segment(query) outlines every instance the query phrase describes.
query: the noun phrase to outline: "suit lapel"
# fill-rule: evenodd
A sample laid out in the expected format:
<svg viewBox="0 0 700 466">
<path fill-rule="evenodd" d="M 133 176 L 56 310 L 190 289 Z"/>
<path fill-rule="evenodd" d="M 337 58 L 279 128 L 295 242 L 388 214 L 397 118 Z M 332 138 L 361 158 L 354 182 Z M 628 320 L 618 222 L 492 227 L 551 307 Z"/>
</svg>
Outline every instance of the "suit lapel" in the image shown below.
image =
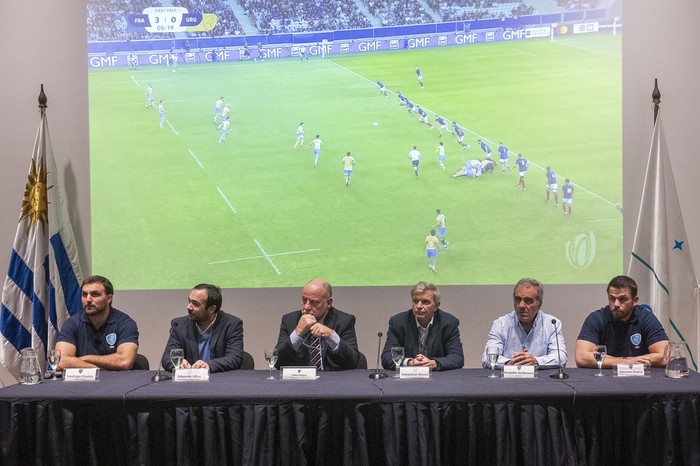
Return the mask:
<svg viewBox="0 0 700 466">
<path fill-rule="evenodd" d="M 214 359 L 217 357 L 215 349 L 219 338 L 221 334 L 222 322 L 223 319 L 221 315 L 222 311 L 220 309 L 217 315 L 216 320 L 213 325 L 211 330 L 212 332 L 210 339 L 210 358 Z"/>
<path fill-rule="evenodd" d="M 188 362 L 193 363 L 200 359 L 199 348 L 198 344 L 199 340 L 198 338 L 199 334 L 197 326 L 193 321 L 188 321 L 191 326 L 190 333 L 190 337 L 193 342 L 192 349 L 193 347 L 193 361 Z"/>
<path fill-rule="evenodd" d="M 324 325 L 334 331 L 337 319 L 337 315 L 333 307 L 330 307 L 327 312 L 324 321 L 323 325 Z M 328 370 L 329 366 L 328 367 L 329 362 L 328 355 L 328 349 L 327 345 L 324 345 L 323 354 L 323 359 L 324 369 Z"/>
<path fill-rule="evenodd" d="M 403 346 L 404 346 L 406 357 L 415 357 L 418 353 L 418 349 L 419 335 L 417 327 L 417 322 L 415 317 L 412 311 L 408 311 L 408 341 L 405 341 Z"/>
<path fill-rule="evenodd" d="M 428 357 L 431 358 L 435 356 L 440 356 L 437 354 L 439 347 L 435 344 L 437 343 L 438 335 L 440 332 L 440 313 L 438 308 L 435 313 L 433 317 L 433 323 L 429 331 L 427 340 L 426 344 L 426 348 L 428 352 Z"/>
<path fill-rule="evenodd" d="M 335 324 L 336 324 L 337 316 L 333 307 L 330 307 L 328 310 L 324 320 L 324 324 L 325 326 L 330 328 L 330 329 L 334 330 Z"/>
</svg>

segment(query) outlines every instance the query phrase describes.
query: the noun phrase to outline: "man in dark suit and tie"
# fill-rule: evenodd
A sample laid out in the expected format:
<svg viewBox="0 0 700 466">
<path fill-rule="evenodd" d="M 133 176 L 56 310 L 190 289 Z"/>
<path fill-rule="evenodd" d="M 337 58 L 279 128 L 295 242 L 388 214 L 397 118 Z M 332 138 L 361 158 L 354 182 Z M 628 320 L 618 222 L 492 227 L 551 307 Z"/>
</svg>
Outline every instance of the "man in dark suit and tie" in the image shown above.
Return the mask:
<svg viewBox="0 0 700 466">
<path fill-rule="evenodd" d="M 391 347 L 403 347 L 405 356 L 402 366 L 428 366 L 432 370 L 447 370 L 463 368 L 464 362 L 463 347 L 460 339 L 459 326 L 459 320 L 452 315 L 440 309 L 440 291 L 434 284 L 425 282 L 418 282 L 411 291 L 412 301 L 412 309 L 395 315 L 390 318 L 386 342 L 381 357 L 384 369 L 395 370 L 396 366 L 392 359 Z"/>
<path fill-rule="evenodd" d="M 286 314 L 282 317 L 277 345 L 278 358 L 276 367 L 289 366 L 315 366 L 320 370 L 332 371 L 337 370 L 355 369 L 359 359 L 359 354 L 355 329 L 355 316 L 341 311 L 333 307 L 332 289 L 330 284 L 322 279 L 315 279 L 305 285 L 302 292 L 302 309 Z"/>
<path fill-rule="evenodd" d="M 240 368 L 242 362 L 243 344 L 243 325 L 240 319 L 221 310 L 222 298 L 219 287 L 209 284 L 198 284 L 189 294 L 187 307 L 188 315 L 172 320 L 169 339 L 162 357 L 161 363 L 164 369 L 172 371 L 174 367 L 169 354 L 172 349 L 180 348 L 184 350 L 184 357 L 181 368 L 209 368 L 211 372 L 222 372 Z"/>
</svg>

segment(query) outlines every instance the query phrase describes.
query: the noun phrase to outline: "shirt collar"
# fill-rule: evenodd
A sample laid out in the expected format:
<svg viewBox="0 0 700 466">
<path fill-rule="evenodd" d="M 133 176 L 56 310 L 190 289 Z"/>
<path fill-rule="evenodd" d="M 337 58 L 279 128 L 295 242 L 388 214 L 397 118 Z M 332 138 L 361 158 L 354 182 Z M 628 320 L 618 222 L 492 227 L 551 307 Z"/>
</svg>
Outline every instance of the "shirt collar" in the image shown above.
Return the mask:
<svg viewBox="0 0 700 466">
<path fill-rule="evenodd" d="M 115 308 L 110 306 L 108 316 L 103 325 L 103 326 L 109 323 L 112 323 L 116 321 L 115 311 L 116 309 Z M 87 314 L 83 309 L 81 312 L 81 316 L 80 318 L 82 322 L 92 325 L 92 323 L 89 318 Z"/>
<path fill-rule="evenodd" d="M 203 330 L 202 331 L 196 323 L 195 325 L 200 335 L 202 335 L 208 332 L 212 327 L 217 320 L 218 318 L 218 312 L 217 312 L 214 319 L 213 318 L 212 322 Z"/>
<path fill-rule="evenodd" d="M 637 305 L 634 306 L 629 318 L 626 322 L 616 321 L 613 317 L 612 312 L 609 305 L 604 308 L 607 312 L 608 321 L 614 324 L 619 325 L 625 325 L 638 322 L 638 314 L 639 306 Z"/>
<path fill-rule="evenodd" d="M 535 329 L 541 325 L 541 322 L 543 318 L 541 309 L 539 309 L 533 321 L 533 325 L 532 326 L 531 331 Z M 514 325 L 518 327 L 524 331 L 524 329 L 517 316 L 517 312 L 513 309 L 512 316 L 514 324 Z M 530 332 L 525 332 L 528 333 Z"/>
<path fill-rule="evenodd" d="M 416 317 L 414 315 L 415 322 L 417 327 L 419 331 L 421 330 L 425 330 L 429 329 L 432 325 L 434 321 L 435 317 L 435 314 L 433 314 L 433 315 L 430 322 L 429 323 L 425 328 L 421 326 L 421 325 Z"/>
</svg>

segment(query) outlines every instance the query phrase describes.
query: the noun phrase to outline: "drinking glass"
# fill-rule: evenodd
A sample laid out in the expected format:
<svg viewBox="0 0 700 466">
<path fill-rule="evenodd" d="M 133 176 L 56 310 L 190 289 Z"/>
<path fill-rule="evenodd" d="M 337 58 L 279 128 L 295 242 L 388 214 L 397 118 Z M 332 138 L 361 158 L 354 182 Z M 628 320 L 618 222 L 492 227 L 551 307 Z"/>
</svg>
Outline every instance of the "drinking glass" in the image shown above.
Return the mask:
<svg viewBox="0 0 700 466">
<path fill-rule="evenodd" d="M 396 366 L 396 374 L 392 377 L 399 378 L 400 371 L 400 367 L 403 361 L 405 356 L 403 347 L 391 347 L 391 353 L 392 359 Z"/>
<path fill-rule="evenodd" d="M 184 359 L 184 350 L 180 348 L 175 348 L 177 349 L 172 349 L 170 352 L 170 357 L 175 370 L 179 369 L 181 367 L 183 359 Z"/>
<path fill-rule="evenodd" d="M 500 349 L 496 346 L 487 346 L 487 355 L 491 370 L 491 374 L 487 378 L 495 378 L 499 377 L 495 374 L 495 369 L 498 359 L 500 355 Z"/>
<path fill-rule="evenodd" d="M 51 349 L 48 352 L 48 361 L 53 373 L 54 377 L 57 371 L 58 366 L 61 358 L 61 350 Z"/>
<path fill-rule="evenodd" d="M 265 349 L 265 359 L 268 363 L 270 375 L 267 378 L 267 380 L 276 380 L 272 372 L 274 368 L 278 358 L 278 354 L 277 349 Z"/>
<path fill-rule="evenodd" d="M 598 365 L 599 371 L 598 373 L 594 374 L 594 376 L 605 376 L 602 372 L 602 366 L 603 362 L 606 357 L 607 353 L 607 349 L 605 345 L 597 345 L 594 349 L 593 355 Z"/>
</svg>

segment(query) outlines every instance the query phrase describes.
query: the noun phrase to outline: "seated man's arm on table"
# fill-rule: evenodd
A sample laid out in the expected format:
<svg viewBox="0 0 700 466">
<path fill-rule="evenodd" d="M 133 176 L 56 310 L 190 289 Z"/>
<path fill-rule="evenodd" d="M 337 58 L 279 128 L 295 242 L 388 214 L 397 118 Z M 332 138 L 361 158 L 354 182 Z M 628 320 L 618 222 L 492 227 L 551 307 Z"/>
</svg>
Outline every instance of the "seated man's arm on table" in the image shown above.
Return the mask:
<svg viewBox="0 0 700 466">
<path fill-rule="evenodd" d="M 444 339 L 444 347 L 445 357 L 433 358 L 433 361 L 437 364 L 429 366 L 434 370 L 446 370 L 461 369 L 464 365 L 464 360 L 463 347 L 461 341 L 459 329 L 459 319 L 454 319 L 456 320 L 446 327 Z"/>
<path fill-rule="evenodd" d="M 75 345 L 65 342 L 57 342 L 56 349 L 61 351 L 61 359 L 58 367 L 62 369 L 69 368 L 93 368 L 97 367 L 106 370 L 130 370 L 132 366 L 138 350 L 138 345 L 130 342 L 124 343 L 118 346 L 116 353 L 101 356 L 99 355 L 84 355 L 77 358 Z"/>
<path fill-rule="evenodd" d="M 649 346 L 649 354 L 639 356 L 619 357 L 607 355 L 602 365 L 603 368 L 611 368 L 618 364 L 634 364 L 639 363 L 656 367 L 664 367 L 663 354 L 668 341 L 660 341 Z M 593 356 L 594 349 L 597 345 L 592 342 L 584 340 L 577 340 L 576 345 L 576 363 L 577 367 L 588 368 L 598 368 L 598 365 Z"/>
<path fill-rule="evenodd" d="M 495 319 L 492 324 L 487 341 L 482 354 L 482 368 L 490 368 L 490 362 L 487 353 L 487 347 L 495 347 L 499 348 L 499 355 L 496 365 L 500 367 L 508 363 L 510 359 L 505 356 L 504 355 L 507 338 L 507 331 L 504 327 L 500 319 Z"/>
</svg>

